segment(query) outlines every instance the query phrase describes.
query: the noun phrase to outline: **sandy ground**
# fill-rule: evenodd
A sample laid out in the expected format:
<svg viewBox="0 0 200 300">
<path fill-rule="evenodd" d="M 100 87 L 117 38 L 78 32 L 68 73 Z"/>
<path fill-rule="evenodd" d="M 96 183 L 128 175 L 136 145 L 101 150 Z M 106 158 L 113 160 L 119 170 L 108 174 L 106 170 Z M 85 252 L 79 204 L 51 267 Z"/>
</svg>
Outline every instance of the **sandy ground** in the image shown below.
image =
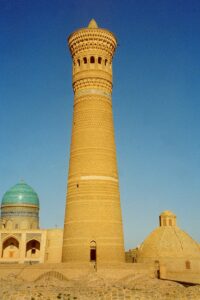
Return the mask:
<svg viewBox="0 0 200 300">
<path fill-rule="evenodd" d="M 0 280 L 0 300 L 41 300 L 43 299 L 48 300 L 55 299 L 72 300 L 79 299 L 83 300 L 87 299 L 98 300 L 119 300 L 123 299 L 127 300 L 131 299 L 140 300 L 154 300 L 158 299 L 167 300 L 172 299 L 176 300 L 183 299 L 187 299 L 191 300 L 200 299 L 200 285 L 186 287 L 178 283 L 149 278 L 145 276 L 141 276 L 137 278 L 130 276 L 121 280 L 116 281 L 110 280 L 106 280 L 97 275 L 99 273 L 92 273 L 85 277 L 77 280 L 62 280 L 62 281 L 52 277 L 44 278 L 34 282 L 28 282 L 18 279 L 13 276 Z"/>
</svg>

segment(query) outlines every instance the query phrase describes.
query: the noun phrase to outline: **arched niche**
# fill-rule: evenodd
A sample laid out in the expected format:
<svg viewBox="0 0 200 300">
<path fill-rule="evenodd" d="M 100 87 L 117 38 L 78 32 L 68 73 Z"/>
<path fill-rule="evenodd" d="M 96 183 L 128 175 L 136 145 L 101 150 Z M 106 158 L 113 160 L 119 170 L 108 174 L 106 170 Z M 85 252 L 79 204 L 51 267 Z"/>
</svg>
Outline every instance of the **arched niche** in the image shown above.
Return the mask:
<svg viewBox="0 0 200 300">
<path fill-rule="evenodd" d="M 12 237 L 7 238 L 3 243 L 2 248 L 2 258 L 8 258 L 10 259 L 15 258 L 13 259 L 19 258 L 19 242 L 16 238 Z"/>
<path fill-rule="evenodd" d="M 40 255 L 40 242 L 34 239 L 30 240 L 28 243 L 27 241 L 26 248 L 26 257 L 29 258 L 38 258 Z"/>
</svg>

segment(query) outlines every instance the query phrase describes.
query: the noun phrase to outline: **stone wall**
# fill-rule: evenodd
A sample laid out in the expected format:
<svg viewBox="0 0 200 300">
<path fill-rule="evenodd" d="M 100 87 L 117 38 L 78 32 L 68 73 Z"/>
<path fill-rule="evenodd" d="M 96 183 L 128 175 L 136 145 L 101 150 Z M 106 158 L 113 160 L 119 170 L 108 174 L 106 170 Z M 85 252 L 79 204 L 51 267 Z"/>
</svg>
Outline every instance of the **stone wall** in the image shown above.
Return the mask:
<svg viewBox="0 0 200 300">
<path fill-rule="evenodd" d="M 0 265 L 0 278 L 4 279 L 5 278 L 12 276 L 16 278 L 22 279 L 30 281 L 34 281 L 38 280 L 42 277 L 53 275 L 58 276 L 64 276 L 65 279 L 76 279 L 80 277 L 80 276 L 84 276 L 91 272 L 95 272 L 92 263 L 84 264 L 61 263 L 59 264 L 45 264 L 29 265 L 18 264 L 14 265 Z M 98 275 L 108 279 L 115 279 L 115 280 L 128 277 L 130 276 L 146 275 L 153 277 L 155 277 L 155 272 L 153 264 L 129 264 L 123 263 L 116 265 L 99 265 L 97 271 Z"/>
<path fill-rule="evenodd" d="M 62 252 L 63 234 L 63 229 L 48 229 L 47 232 L 46 251 L 45 258 L 45 262 L 48 263 L 59 263 L 61 262 Z"/>
</svg>

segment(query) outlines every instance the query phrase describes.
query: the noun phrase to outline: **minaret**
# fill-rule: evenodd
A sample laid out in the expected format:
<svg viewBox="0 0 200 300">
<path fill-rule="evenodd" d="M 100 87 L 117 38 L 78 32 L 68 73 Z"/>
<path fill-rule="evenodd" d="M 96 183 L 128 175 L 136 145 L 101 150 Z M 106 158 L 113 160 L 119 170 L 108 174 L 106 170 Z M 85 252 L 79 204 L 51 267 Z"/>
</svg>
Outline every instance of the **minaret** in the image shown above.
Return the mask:
<svg viewBox="0 0 200 300">
<path fill-rule="evenodd" d="M 124 247 L 122 221 L 120 201 L 118 175 L 116 157 L 112 109 L 112 59 L 117 43 L 115 36 L 109 30 L 98 28 L 96 21 L 92 19 L 87 28 L 83 28 L 76 31 L 69 36 L 68 41 L 73 61 L 73 75 L 74 107 L 70 158 L 68 180 L 68 184 L 63 243 L 63 262 L 87 262 L 91 261 L 104 262 L 124 262 Z"/>
</svg>

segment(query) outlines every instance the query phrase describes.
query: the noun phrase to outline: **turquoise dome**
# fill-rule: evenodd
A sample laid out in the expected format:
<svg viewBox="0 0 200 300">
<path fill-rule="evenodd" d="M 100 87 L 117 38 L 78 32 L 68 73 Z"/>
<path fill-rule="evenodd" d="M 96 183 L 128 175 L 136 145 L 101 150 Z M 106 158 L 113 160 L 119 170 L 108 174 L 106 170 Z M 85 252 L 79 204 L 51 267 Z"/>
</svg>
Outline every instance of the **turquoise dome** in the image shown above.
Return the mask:
<svg viewBox="0 0 200 300">
<path fill-rule="evenodd" d="M 37 194 L 29 185 L 22 181 L 21 182 L 17 184 L 8 190 L 3 196 L 1 205 L 8 205 L 13 204 L 11 205 L 23 204 L 27 204 L 32 205 L 39 206 L 39 199 Z"/>
</svg>

